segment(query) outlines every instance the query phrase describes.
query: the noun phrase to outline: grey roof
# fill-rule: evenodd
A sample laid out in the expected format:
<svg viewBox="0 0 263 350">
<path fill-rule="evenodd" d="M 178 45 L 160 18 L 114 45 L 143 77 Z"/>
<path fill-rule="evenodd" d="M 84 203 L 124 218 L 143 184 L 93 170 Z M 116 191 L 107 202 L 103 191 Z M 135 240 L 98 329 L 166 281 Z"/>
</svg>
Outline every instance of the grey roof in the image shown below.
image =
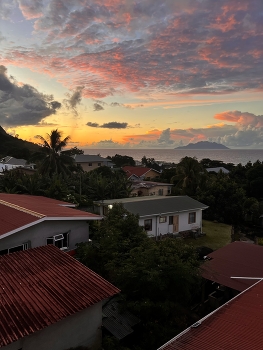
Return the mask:
<svg viewBox="0 0 263 350">
<path fill-rule="evenodd" d="M 75 155 L 74 158 L 77 163 L 81 163 L 86 162 L 84 163 L 91 162 L 111 162 L 110 160 L 102 157 L 98 155 L 91 155 L 87 154 L 87 155 L 82 154 L 80 155 Z"/>
<path fill-rule="evenodd" d="M 103 308 L 103 313 L 104 317 L 102 321 L 102 325 L 112 334 L 118 339 L 122 339 L 133 332 L 132 327 L 140 322 L 139 318 L 132 314 L 127 310 L 120 312 L 119 308 L 119 304 L 117 301 L 113 301 L 106 304 Z"/>
<path fill-rule="evenodd" d="M 27 162 L 25 159 L 18 159 L 14 157 L 8 156 L 5 157 L 0 160 L 0 163 L 5 164 L 15 165 L 20 166 L 25 166 Z"/>
<path fill-rule="evenodd" d="M 142 197 L 133 197 L 129 198 L 106 200 L 94 202 L 98 204 L 108 205 L 116 203 L 122 203 L 125 209 L 134 214 L 138 214 L 140 216 L 147 216 L 164 214 L 180 212 L 187 211 L 193 211 L 198 209 L 202 210 L 208 208 L 208 206 L 190 197 L 186 196 L 146 196 Z"/>
<path fill-rule="evenodd" d="M 215 167 L 213 168 L 207 168 L 206 170 L 209 172 L 214 172 L 219 173 L 221 171 L 226 174 L 229 173 L 229 170 L 223 167 Z"/>
</svg>

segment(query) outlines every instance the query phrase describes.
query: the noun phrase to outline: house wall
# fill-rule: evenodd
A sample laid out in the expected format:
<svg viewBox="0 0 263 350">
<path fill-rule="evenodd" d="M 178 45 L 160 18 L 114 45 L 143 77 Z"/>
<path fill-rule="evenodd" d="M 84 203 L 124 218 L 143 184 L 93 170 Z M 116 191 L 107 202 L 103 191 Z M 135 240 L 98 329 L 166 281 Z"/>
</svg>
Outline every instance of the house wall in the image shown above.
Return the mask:
<svg viewBox="0 0 263 350">
<path fill-rule="evenodd" d="M 149 170 L 142 178 L 146 179 L 147 178 L 151 179 L 155 178 L 159 178 L 160 176 L 160 174 L 159 173 L 154 171 L 155 170 Z"/>
<path fill-rule="evenodd" d="M 90 350 L 94 350 L 101 349 L 101 332 L 100 328 L 102 323 L 102 301 L 86 309 L 68 317 L 39 331 L 1 348 L 4 350 L 16 350 L 20 349 L 25 350 L 65 350 L 72 347 L 83 346 L 88 346 Z"/>
<path fill-rule="evenodd" d="M 151 237 L 156 237 L 160 235 L 164 235 L 168 233 L 174 233 L 174 230 L 173 225 L 169 225 L 169 216 L 179 215 L 179 228 L 178 232 L 181 232 L 190 230 L 197 227 L 200 228 L 202 227 L 202 210 L 195 210 L 197 211 L 192 211 L 177 213 L 171 213 L 168 215 L 161 215 L 162 216 L 166 216 L 166 222 L 162 223 L 159 222 L 160 215 L 154 216 L 149 217 L 145 218 L 145 217 L 139 219 L 139 225 L 144 227 L 144 221 L 147 219 L 152 219 L 152 229 L 151 231 L 147 231 L 148 236 Z M 188 224 L 189 214 L 191 212 L 196 212 L 196 222 L 192 224 Z"/>
<path fill-rule="evenodd" d="M 135 195 L 138 196 L 138 191 L 140 191 L 142 192 L 141 196 L 157 195 L 161 195 L 165 196 L 171 193 L 171 186 L 161 186 L 156 185 L 156 186 L 149 188 L 145 188 L 143 187 L 132 190 L 131 195 L 131 196 Z M 162 190 L 163 194 L 159 193 L 159 190 Z"/>
<path fill-rule="evenodd" d="M 84 162 L 78 163 L 76 164 L 80 164 L 83 169 L 83 170 L 88 172 L 97 168 L 101 166 L 108 166 L 108 162 L 102 162 L 104 161 L 100 162 L 96 161 L 96 162 L 86 162 L 88 163 Z M 91 163 L 91 167 L 89 164 Z"/>
<path fill-rule="evenodd" d="M 77 243 L 88 241 L 89 237 L 89 224 L 84 220 L 59 220 L 53 220 L 49 221 L 45 221 L 10 235 L 4 238 L 0 239 L 0 250 L 2 250 L 20 245 L 29 241 L 30 241 L 31 245 L 29 247 L 33 248 L 46 245 L 46 238 L 53 236 L 57 234 L 66 232 L 70 230 L 69 237 L 69 249 L 75 249 L 76 242 Z"/>
</svg>

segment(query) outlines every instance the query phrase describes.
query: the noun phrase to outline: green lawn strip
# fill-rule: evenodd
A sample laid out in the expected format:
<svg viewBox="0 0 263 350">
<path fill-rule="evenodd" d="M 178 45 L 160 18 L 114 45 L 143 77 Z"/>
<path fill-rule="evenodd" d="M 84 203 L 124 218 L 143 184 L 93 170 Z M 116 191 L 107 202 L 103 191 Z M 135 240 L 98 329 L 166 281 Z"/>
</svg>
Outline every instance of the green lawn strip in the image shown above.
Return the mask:
<svg viewBox="0 0 263 350">
<path fill-rule="evenodd" d="M 185 239 L 185 243 L 190 244 L 191 244 L 195 247 L 205 246 L 215 250 L 224 246 L 230 243 L 231 241 L 231 227 L 232 226 L 221 223 L 217 223 L 209 221 L 203 220 L 203 232 L 207 235 L 200 237 L 196 239 L 189 238 Z"/>
</svg>

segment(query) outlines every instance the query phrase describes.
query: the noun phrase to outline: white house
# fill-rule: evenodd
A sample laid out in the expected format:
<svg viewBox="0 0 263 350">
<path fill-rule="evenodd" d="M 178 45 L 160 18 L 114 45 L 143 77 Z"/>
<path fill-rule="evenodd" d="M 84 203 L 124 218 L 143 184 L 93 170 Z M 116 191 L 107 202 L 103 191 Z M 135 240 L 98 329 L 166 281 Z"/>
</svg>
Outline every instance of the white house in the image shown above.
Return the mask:
<svg viewBox="0 0 263 350">
<path fill-rule="evenodd" d="M 139 215 L 139 224 L 144 227 L 150 237 L 158 237 L 161 235 L 172 234 L 176 234 L 188 231 L 197 231 L 202 232 L 202 211 L 209 207 L 204 204 L 187 196 L 148 196 L 144 197 L 134 197 L 121 199 L 117 199 L 98 201 L 94 202 L 96 212 L 97 212 L 101 215 L 105 215 L 112 207 L 114 203 L 122 203 L 125 209 L 134 214 Z"/>
<path fill-rule="evenodd" d="M 33 169 L 34 169 L 35 164 L 28 164 L 26 160 L 24 159 L 18 159 L 14 157 L 9 156 L 3 157 L 5 158 L 0 159 L 0 172 L 4 172 L 2 171 L 7 170 L 18 168 Z"/>
<path fill-rule="evenodd" d="M 1 296 L 0 300 L 1 316 L 0 348 L 4 350 L 64 350 L 75 347 L 84 346 L 92 350 L 101 349 L 102 304 L 104 300 L 120 292 L 116 287 L 67 254 L 52 245 L 45 246 L 13 253 L 8 255 L 0 256 L 1 269 L 0 274 Z"/>
<path fill-rule="evenodd" d="M 76 164 L 81 166 L 83 169 L 83 170 L 88 172 L 102 166 L 106 166 L 112 168 L 113 168 L 114 165 L 111 160 L 102 157 L 98 155 L 92 155 L 88 154 L 84 155 L 85 154 L 82 154 L 78 155 L 74 155 L 74 159 Z"/>
<path fill-rule="evenodd" d="M 76 243 L 88 241 L 89 237 L 89 222 L 93 220 L 99 220 L 103 217 L 90 213 L 75 209 L 73 204 L 48 198 L 46 197 L 25 195 L 0 193 L 0 255 L 45 245 L 52 244 L 63 250 L 74 250 Z"/>
</svg>

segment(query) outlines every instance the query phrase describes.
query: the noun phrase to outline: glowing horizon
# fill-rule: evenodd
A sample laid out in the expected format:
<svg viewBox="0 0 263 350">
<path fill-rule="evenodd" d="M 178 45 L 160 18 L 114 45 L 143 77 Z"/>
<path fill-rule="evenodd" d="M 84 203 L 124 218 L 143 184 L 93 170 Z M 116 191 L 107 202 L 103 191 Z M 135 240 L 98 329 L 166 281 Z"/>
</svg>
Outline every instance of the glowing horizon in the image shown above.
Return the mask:
<svg viewBox="0 0 263 350">
<path fill-rule="evenodd" d="M 0 4 L 0 124 L 8 133 L 36 143 L 35 135 L 44 135 L 57 128 L 71 137 L 71 145 L 86 148 L 173 148 L 179 145 L 208 140 L 221 143 L 231 148 L 263 148 L 263 78 L 263 46 L 262 42 L 263 4 L 262 0 L 245 0 L 240 3 L 233 0 L 172 0 L 142 0 L 138 2 L 127 0 L 78 0 L 74 2 L 67 0 L 2 0 Z"/>
</svg>

